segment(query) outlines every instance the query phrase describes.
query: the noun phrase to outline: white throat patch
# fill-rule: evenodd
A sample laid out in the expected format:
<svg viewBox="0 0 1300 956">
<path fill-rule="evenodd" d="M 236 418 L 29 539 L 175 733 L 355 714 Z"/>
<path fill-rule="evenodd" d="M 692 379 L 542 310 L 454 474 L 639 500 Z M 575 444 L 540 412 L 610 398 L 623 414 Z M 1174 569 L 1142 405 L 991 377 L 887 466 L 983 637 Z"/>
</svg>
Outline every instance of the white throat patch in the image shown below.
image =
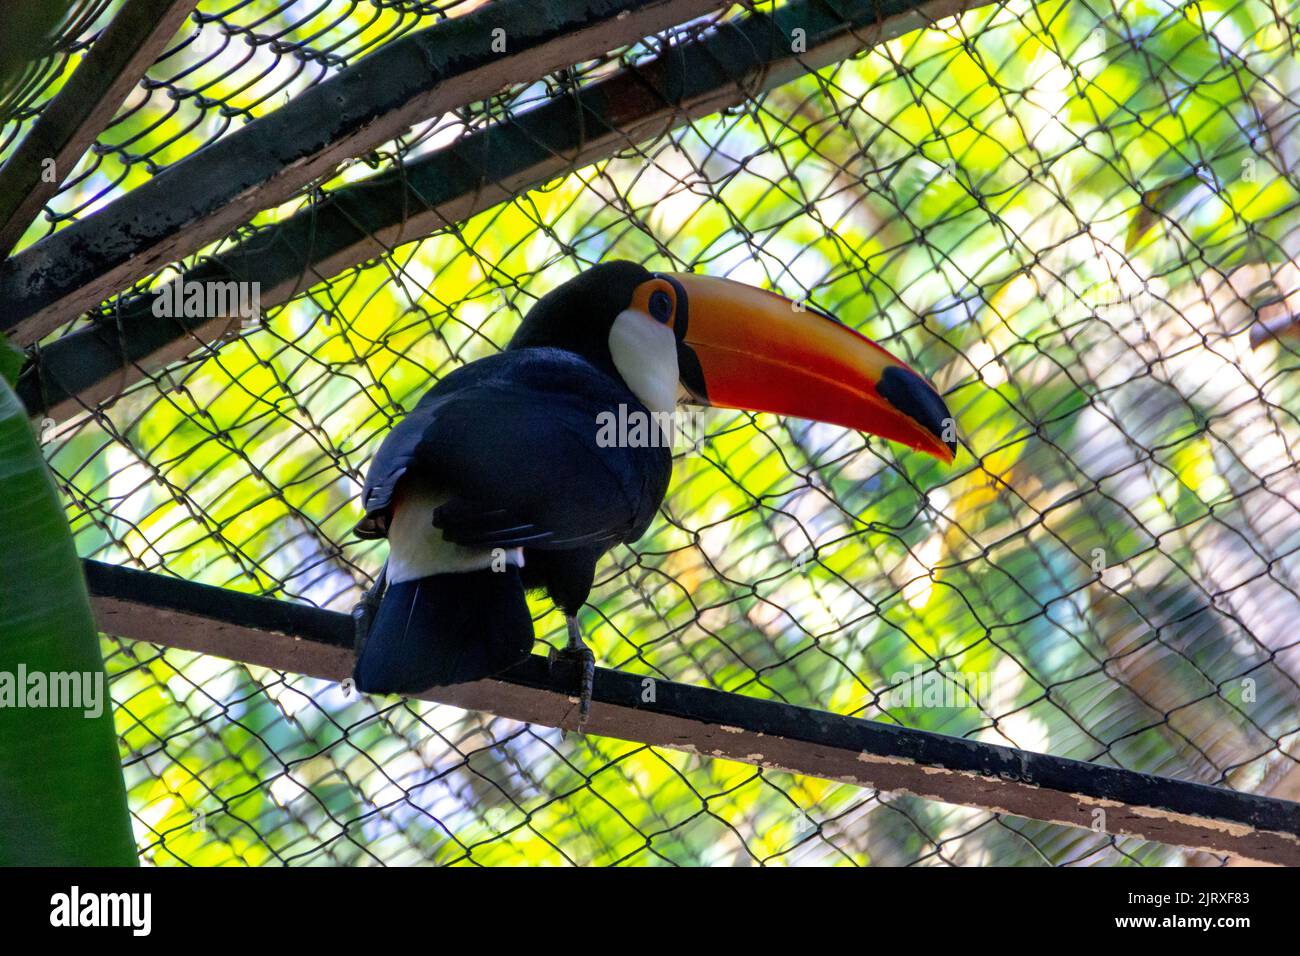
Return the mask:
<svg viewBox="0 0 1300 956">
<path fill-rule="evenodd" d="M 674 410 L 679 390 L 679 373 L 675 335 L 670 328 L 638 310 L 626 309 L 616 317 L 609 334 L 609 347 L 614 364 L 631 391 L 653 413 L 670 413 Z"/>
</svg>

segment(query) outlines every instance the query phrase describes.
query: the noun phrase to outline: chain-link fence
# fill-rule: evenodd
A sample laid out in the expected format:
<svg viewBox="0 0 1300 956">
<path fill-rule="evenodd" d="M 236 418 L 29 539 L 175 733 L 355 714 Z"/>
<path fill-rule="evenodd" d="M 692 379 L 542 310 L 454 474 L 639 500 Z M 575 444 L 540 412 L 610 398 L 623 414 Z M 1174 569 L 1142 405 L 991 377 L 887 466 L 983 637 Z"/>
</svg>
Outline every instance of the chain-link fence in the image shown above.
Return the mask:
<svg viewBox="0 0 1300 956">
<path fill-rule="evenodd" d="M 742 103 L 614 144 L 605 156 L 327 277 L 305 272 L 301 290 L 223 344 L 162 369 L 138 369 L 123 395 L 72 417 L 45 418 L 42 433 L 82 555 L 219 586 L 347 611 L 382 563 L 386 546 L 351 536 L 365 464 L 386 431 L 440 375 L 501 347 L 537 296 L 591 264 L 614 258 L 738 279 L 806 300 L 852 324 L 931 377 L 958 421 L 964 446 L 951 468 L 821 423 L 709 411 L 698 447 L 677 455 L 672 490 L 648 535 L 604 560 L 582 622 L 600 664 L 625 671 L 1275 797 L 1300 797 L 1300 632 L 1296 631 L 1300 493 L 1291 446 L 1300 434 L 1289 315 L 1300 312 L 1300 65 L 1295 7 L 1257 0 L 1197 4 L 1005 0 L 874 45 L 866 28 L 854 56 L 768 89 L 753 83 Z M 147 644 L 104 639 L 140 853 L 150 863 L 654 863 L 1051 864 L 1223 862 L 1210 855 L 605 738 L 577 736 L 435 704 L 348 695 L 339 685 Z M 152 174 L 402 34 L 483 6 L 479 3 L 205 1 L 24 240 L 27 245 L 148 180 Z M 421 125 L 199 255 L 140 281 L 136 293 L 273 231 L 335 190 L 435 154 L 489 127 L 525 127 L 528 111 L 574 97 L 623 69 L 662 60 L 795 6 L 739 5 Z M 539 641 L 563 644 L 564 621 L 544 600 L 533 604 Z M 89 323 L 112 326 L 128 292 L 42 342 Z"/>
</svg>

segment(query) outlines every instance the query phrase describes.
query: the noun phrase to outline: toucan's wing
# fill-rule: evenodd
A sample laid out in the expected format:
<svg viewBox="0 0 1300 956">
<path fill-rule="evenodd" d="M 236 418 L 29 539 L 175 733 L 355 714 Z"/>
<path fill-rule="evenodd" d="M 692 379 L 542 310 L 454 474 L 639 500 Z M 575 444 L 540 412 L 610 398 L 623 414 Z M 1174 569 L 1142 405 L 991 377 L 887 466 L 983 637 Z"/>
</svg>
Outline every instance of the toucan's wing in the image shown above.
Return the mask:
<svg viewBox="0 0 1300 956">
<path fill-rule="evenodd" d="M 643 449 L 597 446 L 598 408 L 584 400 L 517 387 L 478 390 L 471 398 L 442 405 L 433 427 L 424 433 L 428 451 L 437 457 L 441 474 L 434 486 L 450 491 L 450 498 L 433 512 L 432 520 L 449 542 L 468 546 L 558 548 L 606 545 L 639 537 L 662 499 L 664 483 L 653 482 L 657 461 Z"/>
<path fill-rule="evenodd" d="M 372 463 L 363 495 L 366 516 L 356 529 L 363 538 L 383 536 L 399 483 L 406 477 L 419 478 L 447 497 L 429 518 L 453 544 L 491 547 L 572 548 L 636 540 L 650 523 L 667 488 L 671 467 L 670 448 L 603 446 L 600 441 L 602 416 L 644 410 L 625 386 L 571 353 L 542 348 L 504 352 L 468 365 L 445 377 L 388 435 Z"/>
</svg>

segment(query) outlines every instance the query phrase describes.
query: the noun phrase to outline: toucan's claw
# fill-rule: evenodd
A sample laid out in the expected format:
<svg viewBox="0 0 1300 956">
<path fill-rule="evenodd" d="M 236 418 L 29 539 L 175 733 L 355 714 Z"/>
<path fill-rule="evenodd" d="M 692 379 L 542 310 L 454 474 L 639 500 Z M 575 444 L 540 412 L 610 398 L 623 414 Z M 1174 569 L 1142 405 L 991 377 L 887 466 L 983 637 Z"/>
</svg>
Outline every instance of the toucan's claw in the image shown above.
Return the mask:
<svg viewBox="0 0 1300 956">
<path fill-rule="evenodd" d="M 566 620 L 568 631 L 568 641 L 565 647 L 559 651 L 552 646 L 549 657 L 552 666 L 557 660 L 573 661 L 579 665 L 579 719 L 577 729 L 582 732 L 588 719 L 594 683 L 595 663 L 594 654 L 586 645 L 582 637 L 576 616 L 568 616 Z"/>
<path fill-rule="evenodd" d="M 593 691 L 595 666 L 594 655 L 590 650 L 584 647 L 582 653 L 582 669 L 580 693 L 580 704 L 578 728 L 580 732 L 584 729 L 588 719 Z"/>
</svg>

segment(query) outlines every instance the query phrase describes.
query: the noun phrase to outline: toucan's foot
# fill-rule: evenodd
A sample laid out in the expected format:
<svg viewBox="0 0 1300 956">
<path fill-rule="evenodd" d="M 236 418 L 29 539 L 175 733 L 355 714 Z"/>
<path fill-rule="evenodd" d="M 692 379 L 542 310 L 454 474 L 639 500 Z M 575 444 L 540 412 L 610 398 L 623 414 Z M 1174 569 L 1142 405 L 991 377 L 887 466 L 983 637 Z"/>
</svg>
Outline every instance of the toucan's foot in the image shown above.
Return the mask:
<svg viewBox="0 0 1300 956">
<path fill-rule="evenodd" d="M 568 644 L 562 649 L 551 648 L 549 657 L 552 664 L 558 660 L 569 661 L 578 664 L 579 678 L 579 715 L 578 730 L 582 731 L 587 721 L 589 713 L 594 681 L 595 661 L 593 652 L 588 648 L 583 640 L 576 617 L 571 616 L 566 619 L 568 630 Z"/>
<path fill-rule="evenodd" d="M 588 719 L 594 682 L 595 661 L 593 652 L 584 645 L 576 649 L 567 647 L 553 652 L 555 659 L 573 661 L 579 665 L 579 713 L 578 730 L 582 731 Z"/>
</svg>

